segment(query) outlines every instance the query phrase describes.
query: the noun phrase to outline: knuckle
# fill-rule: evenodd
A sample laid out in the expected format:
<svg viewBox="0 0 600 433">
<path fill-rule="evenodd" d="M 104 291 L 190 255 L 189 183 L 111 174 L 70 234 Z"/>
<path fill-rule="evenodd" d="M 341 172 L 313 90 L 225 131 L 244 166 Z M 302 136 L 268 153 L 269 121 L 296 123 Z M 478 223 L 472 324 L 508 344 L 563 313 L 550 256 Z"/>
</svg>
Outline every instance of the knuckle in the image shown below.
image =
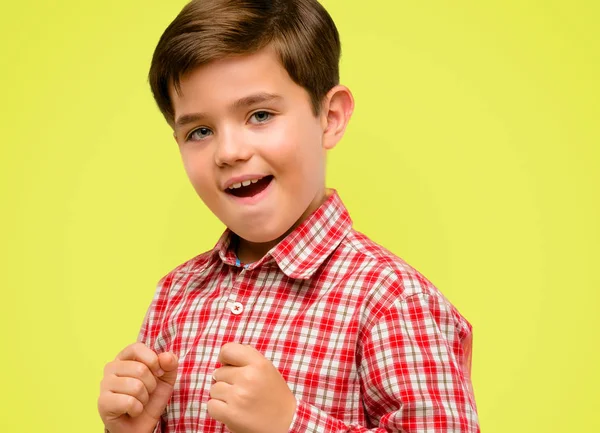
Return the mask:
<svg viewBox="0 0 600 433">
<path fill-rule="evenodd" d="M 137 403 L 137 399 L 135 397 L 131 396 L 127 396 L 125 403 L 125 406 L 129 412 L 135 409 Z"/>
<path fill-rule="evenodd" d="M 128 382 L 129 382 L 129 386 L 134 394 L 136 395 L 140 395 L 142 394 L 145 387 L 143 383 L 137 379 L 133 378 L 130 378 Z"/>
<path fill-rule="evenodd" d="M 241 403 L 246 402 L 252 400 L 252 392 L 248 389 L 244 387 L 237 387 L 235 391 L 235 400 Z"/>
<path fill-rule="evenodd" d="M 272 365 L 269 360 L 265 359 L 267 358 L 263 358 L 257 361 L 257 368 L 261 370 L 263 370 L 267 369 Z"/>
<path fill-rule="evenodd" d="M 214 401 L 211 399 L 209 399 L 207 403 L 207 411 L 209 415 L 210 416 L 214 418 Z"/>
<path fill-rule="evenodd" d="M 243 377 L 246 382 L 250 383 L 254 383 L 261 380 L 261 376 L 258 370 L 253 368 L 249 368 L 244 370 Z"/>
<path fill-rule="evenodd" d="M 124 350 L 126 350 L 130 352 L 135 356 L 142 350 L 143 345 L 139 342 L 136 342 L 131 344 Z"/>
<path fill-rule="evenodd" d="M 224 422 L 225 421 L 223 415 L 219 410 L 220 405 L 219 404 L 217 400 L 210 399 L 207 403 L 207 411 L 209 416 L 214 419 L 220 422 Z"/>
<path fill-rule="evenodd" d="M 132 349 L 136 350 L 140 350 L 146 346 L 142 343 L 138 341 L 131 344 Z"/>
<path fill-rule="evenodd" d="M 225 343 L 225 344 L 221 346 L 220 351 L 220 355 L 223 356 L 228 356 L 229 352 L 229 350 L 231 343 Z"/>
<path fill-rule="evenodd" d="M 97 407 L 100 414 L 103 415 L 106 411 L 106 406 L 107 404 L 106 399 L 106 395 L 103 393 L 101 393 L 97 401 Z"/>
<path fill-rule="evenodd" d="M 148 370 L 146 365 L 142 363 L 139 362 L 135 364 L 134 369 L 134 374 L 136 377 L 140 377 L 144 376 L 147 370 Z"/>
<path fill-rule="evenodd" d="M 129 346 L 131 352 L 131 356 L 132 360 L 136 361 L 140 359 L 140 358 L 139 354 L 140 350 L 138 343 L 135 343 Z"/>
</svg>

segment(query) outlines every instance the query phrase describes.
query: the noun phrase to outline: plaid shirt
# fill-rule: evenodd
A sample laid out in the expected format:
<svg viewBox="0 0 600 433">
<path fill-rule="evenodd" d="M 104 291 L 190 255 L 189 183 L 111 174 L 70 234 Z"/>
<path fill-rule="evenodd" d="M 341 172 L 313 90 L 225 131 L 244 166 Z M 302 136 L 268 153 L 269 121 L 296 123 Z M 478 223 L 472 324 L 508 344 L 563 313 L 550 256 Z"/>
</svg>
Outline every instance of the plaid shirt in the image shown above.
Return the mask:
<svg viewBox="0 0 600 433">
<path fill-rule="evenodd" d="M 157 352 L 172 351 L 180 357 L 178 376 L 172 397 L 156 430 L 165 433 L 218 432 L 229 430 L 208 416 L 207 407 L 213 372 L 218 366 L 217 358 L 222 345 L 231 341 L 252 345 L 276 366 L 297 399 L 297 408 L 289 432 L 480 432 L 470 377 L 471 326 L 428 280 L 402 260 L 353 229 L 351 219 L 335 190 L 325 203 L 263 258 L 249 265 L 241 265 L 230 247 L 234 235 L 227 230 L 213 249 L 179 266 L 161 280 L 140 332 L 140 340 Z"/>
</svg>

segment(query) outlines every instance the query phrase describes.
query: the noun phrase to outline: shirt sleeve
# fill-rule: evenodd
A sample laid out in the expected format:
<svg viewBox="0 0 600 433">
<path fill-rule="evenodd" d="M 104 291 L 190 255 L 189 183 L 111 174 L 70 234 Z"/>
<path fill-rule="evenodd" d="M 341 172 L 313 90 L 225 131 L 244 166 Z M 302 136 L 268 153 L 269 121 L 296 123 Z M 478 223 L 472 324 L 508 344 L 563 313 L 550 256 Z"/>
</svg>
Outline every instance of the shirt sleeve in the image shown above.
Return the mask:
<svg viewBox="0 0 600 433">
<path fill-rule="evenodd" d="M 347 425 L 310 405 L 298 400 L 296 410 L 289 433 L 312 432 L 366 432 L 439 433 L 476 433 L 480 431 L 470 376 L 472 335 L 470 326 L 443 297 L 420 293 L 394 302 L 362 337 L 360 368 L 363 405 L 369 426 Z"/>
<path fill-rule="evenodd" d="M 151 303 L 145 315 L 138 336 L 138 341 L 143 343 L 149 347 L 153 348 L 154 343 L 160 331 L 169 300 L 169 290 L 173 277 L 169 274 L 160 280 Z"/>
</svg>

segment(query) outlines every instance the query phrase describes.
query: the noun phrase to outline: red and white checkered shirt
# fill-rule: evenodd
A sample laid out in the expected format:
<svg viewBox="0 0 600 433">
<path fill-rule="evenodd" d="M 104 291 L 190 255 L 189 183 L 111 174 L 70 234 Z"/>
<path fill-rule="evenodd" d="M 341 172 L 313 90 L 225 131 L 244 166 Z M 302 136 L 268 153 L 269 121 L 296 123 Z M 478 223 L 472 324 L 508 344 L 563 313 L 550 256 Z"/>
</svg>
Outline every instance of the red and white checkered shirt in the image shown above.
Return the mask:
<svg viewBox="0 0 600 433">
<path fill-rule="evenodd" d="M 305 221 L 260 260 L 248 265 L 241 265 L 230 247 L 234 235 L 227 230 L 213 249 L 180 265 L 161 280 L 140 332 L 140 340 L 158 353 L 171 350 L 181 358 L 173 394 L 157 430 L 165 433 L 218 432 L 229 431 L 207 415 L 207 402 L 220 347 L 229 341 L 252 345 L 276 366 L 297 399 L 297 408 L 289 432 L 480 432 L 470 377 L 472 327 L 429 281 L 405 262 L 352 228 L 351 219 L 336 191 Z"/>
</svg>

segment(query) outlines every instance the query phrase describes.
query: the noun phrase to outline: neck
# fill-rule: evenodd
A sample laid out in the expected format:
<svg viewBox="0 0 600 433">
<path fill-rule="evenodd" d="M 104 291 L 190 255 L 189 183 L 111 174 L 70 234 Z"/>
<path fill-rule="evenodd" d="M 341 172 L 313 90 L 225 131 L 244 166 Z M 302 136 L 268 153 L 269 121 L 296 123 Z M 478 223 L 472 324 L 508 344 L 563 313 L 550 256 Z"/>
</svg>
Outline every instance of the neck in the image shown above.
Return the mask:
<svg viewBox="0 0 600 433">
<path fill-rule="evenodd" d="M 287 233 L 281 237 L 269 242 L 261 243 L 250 242 L 239 237 L 236 254 L 238 258 L 241 262 L 246 264 L 251 263 L 257 261 L 266 255 L 266 253 L 288 234 Z"/>
</svg>

